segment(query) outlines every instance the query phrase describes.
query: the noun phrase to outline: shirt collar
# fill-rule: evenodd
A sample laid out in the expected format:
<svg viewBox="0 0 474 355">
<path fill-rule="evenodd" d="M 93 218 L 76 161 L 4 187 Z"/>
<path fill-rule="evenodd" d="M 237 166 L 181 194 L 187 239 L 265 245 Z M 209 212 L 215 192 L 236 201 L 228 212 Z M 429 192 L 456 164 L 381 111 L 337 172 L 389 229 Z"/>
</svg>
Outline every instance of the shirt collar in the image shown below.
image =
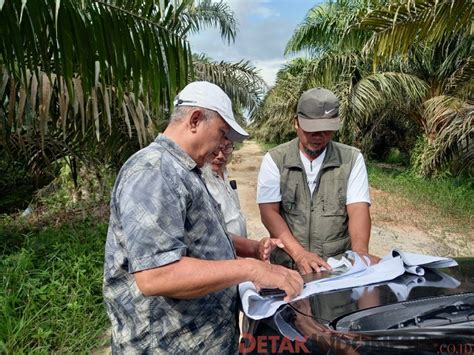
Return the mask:
<svg viewBox="0 0 474 355">
<path fill-rule="evenodd" d="M 315 159 L 311 160 L 308 158 L 306 156 L 301 150 L 299 151 L 301 160 L 302 161 L 304 165 L 318 164 L 322 164 L 324 160 L 326 153 L 327 149 L 325 148 L 321 154 Z"/>
<path fill-rule="evenodd" d="M 155 143 L 156 143 L 162 146 L 182 164 L 186 169 L 190 170 L 196 170 L 200 174 L 201 172 L 196 163 L 178 144 L 171 139 L 161 133 L 155 138 Z"/>
</svg>

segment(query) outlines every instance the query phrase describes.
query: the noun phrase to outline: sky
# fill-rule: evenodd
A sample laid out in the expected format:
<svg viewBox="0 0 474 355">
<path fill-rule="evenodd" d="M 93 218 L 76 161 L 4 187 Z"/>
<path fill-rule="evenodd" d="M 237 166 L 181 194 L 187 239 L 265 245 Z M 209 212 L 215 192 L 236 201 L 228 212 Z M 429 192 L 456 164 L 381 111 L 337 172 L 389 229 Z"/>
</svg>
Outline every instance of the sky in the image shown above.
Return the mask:
<svg viewBox="0 0 474 355">
<path fill-rule="evenodd" d="M 238 32 L 234 43 L 229 44 L 221 38 L 219 32 L 214 29 L 203 30 L 199 33 L 189 37 L 193 53 L 204 53 L 213 60 L 235 62 L 242 60 L 248 60 L 258 69 L 261 76 L 270 87 L 274 84 L 277 72 L 290 57 L 284 57 L 285 46 L 298 25 L 302 23 L 309 10 L 315 5 L 322 2 L 321 0 L 226 0 L 238 21 Z"/>
</svg>

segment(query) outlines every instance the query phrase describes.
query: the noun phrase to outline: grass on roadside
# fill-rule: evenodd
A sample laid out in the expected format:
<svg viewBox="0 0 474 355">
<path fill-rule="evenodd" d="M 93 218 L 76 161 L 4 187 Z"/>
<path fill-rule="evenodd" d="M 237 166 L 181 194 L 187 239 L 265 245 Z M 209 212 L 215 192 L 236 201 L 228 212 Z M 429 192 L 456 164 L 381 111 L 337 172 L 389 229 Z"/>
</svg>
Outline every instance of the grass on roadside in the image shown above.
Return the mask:
<svg viewBox="0 0 474 355">
<path fill-rule="evenodd" d="M 6 217 L 0 217 L 0 243 L 3 247 L 0 251 L 0 274 L 2 281 L 0 292 L 0 313 L 2 317 L 0 324 L 0 353 L 66 353 L 89 352 L 94 348 L 103 344 L 105 340 L 100 338 L 107 326 L 107 319 L 102 296 L 102 278 L 104 254 L 104 245 L 107 227 L 106 223 L 96 224 L 88 219 L 53 227 L 36 228 L 30 225 L 20 224 Z"/>
<path fill-rule="evenodd" d="M 279 145 L 278 143 L 272 143 L 260 142 L 259 140 L 258 144 L 259 144 L 261 148 L 264 153 L 268 152 L 269 150 Z"/>
<path fill-rule="evenodd" d="M 391 193 L 403 196 L 409 200 L 416 206 L 434 206 L 441 216 L 452 221 L 454 225 L 464 228 L 470 228 L 473 222 L 474 208 L 474 183 L 472 179 L 459 177 L 450 177 L 436 178 L 428 180 L 417 176 L 404 169 L 396 169 L 378 166 L 376 163 L 369 162 L 367 165 L 368 169 L 370 186 Z"/>
</svg>

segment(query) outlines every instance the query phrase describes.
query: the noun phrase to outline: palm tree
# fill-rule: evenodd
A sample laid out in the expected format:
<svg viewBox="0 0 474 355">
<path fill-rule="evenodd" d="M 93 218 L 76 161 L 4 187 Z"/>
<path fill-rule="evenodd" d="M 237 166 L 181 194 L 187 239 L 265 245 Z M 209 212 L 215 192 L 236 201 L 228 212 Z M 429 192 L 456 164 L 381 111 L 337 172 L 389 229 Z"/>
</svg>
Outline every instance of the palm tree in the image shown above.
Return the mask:
<svg viewBox="0 0 474 355">
<path fill-rule="evenodd" d="M 236 33 L 236 22 L 230 9 L 223 1 L 216 3 L 206 0 L 196 3 L 192 0 L 130 1 L 107 0 L 59 1 L 38 0 L 0 2 L 0 37 L 0 146 L 13 154 L 27 156 L 30 166 L 40 171 L 58 158 L 68 155 L 81 160 L 103 160 L 119 163 L 155 135 L 176 94 L 193 76 L 193 64 L 191 52 L 186 36 L 207 26 L 218 26 L 224 40 L 232 41 Z"/>
<path fill-rule="evenodd" d="M 295 112 L 298 99 L 305 86 L 307 77 L 304 70 L 309 67 L 308 61 L 302 58 L 298 58 L 287 64 L 278 72 L 275 84 L 266 94 L 263 100 L 257 109 L 252 113 L 251 120 L 252 118 L 251 130 L 253 134 L 257 139 L 269 142 L 279 143 L 286 141 L 294 136 L 293 117 Z"/>
<path fill-rule="evenodd" d="M 447 166 L 457 171 L 464 169 L 470 170 L 474 165 L 474 148 L 471 143 L 474 136 L 473 99 L 472 90 L 474 86 L 474 63 L 472 57 L 472 27 L 473 6 L 472 2 L 463 0 L 459 1 L 446 0 L 442 1 L 422 0 L 388 6 L 367 13 L 360 17 L 357 32 L 361 29 L 371 31 L 372 35 L 364 47 L 364 52 L 370 54 L 374 61 L 374 68 L 380 61 L 402 61 L 401 69 L 403 77 L 412 82 L 397 80 L 399 89 L 393 90 L 391 85 L 383 80 L 374 80 L 375 84 L 374 90 L 370 90 L 370 96 L 360 91 L 367 82 L 361 82 L 354 92 L 353 98 L 364 104 L 365 117 L 373 115 L 377 109 L 372 103 L 380 102 L 392 102 L 391 108 L 410 108 L 404 115 L 417 122 L 423 133 L 420 138 L 421 146 L 413 157 L 415 166 L 420 173 L 426 176 L 435 174 Z M 362 106 L 355 109 L 362 113 Z M 391 95 L 386 95 L 391 91 L 397 91 Z M 381 90 L 381 84 L 386 86 Z"/>
<path fill-rule="evenodd" d="M 265 92 L 268 88 L 264 81 L 259 75 L 257 69 L 247 61 L 242 60 L 236 63 L 231 63 L 223 61 L 217 62 L 213 60 L 204 54 L 193 54 L 193 61 L 194 75 L 196 79 L 210 81 L 220 86 L 232 99 L 234 108 L 240 108 L 248 110 L 251 114 L 257 108 L 259 103 Z"/>
<path fill-rule="evenodd" d="M 299 71 L 300 92 L 312 86 L 320 85 L 328 87 L 337 93 L 341 100 L 341 115 L 343 119 L 343 127 L 340 138 L 344 141 L 366 143 L 374 140 L 363 137 L 368 133 L 380 133 L 380 125 L 386 125 L 404 127 L 413 134 L 422 133 L 421 138 L 427 144 L 417 156 L 420 163 L 415 167 L 424 175 L 431 175 L 442 169 L 447 162 L 463 161 L 465 166 L 472 166 L 472 112 L 472 60 L 470 52 L 472 37 L 468 25 L 472 16 L 472 4 L 465 0 L 454 6 L 452 1 L 411 1 L 398 4 L 392 1 L 357 1 L 339 0 L 311 9 L 301 26 L 297 29 L 287 45 L 287 52 L 307 51 L 311 57 Z M 271 121 L 281 107 L 273 104 L 276 100 L 265 99 L 264 104 L 269 115 L 265 119 Z M 274 95 L 281 90 L 272 90 L 268 95 Z M 460 22 L 451 26 L 458 16 Z M 286 118 L 287 128 L 291 121 Z M 291 103 L 296 108 L 296 100 Z"/>
<path fill-rule="evenodd" d="M 254 125 L 258 137 L 278 141 L 292 135 L 294 130 L 292 118 L 295 112 L 298 98 L 303 91 L 316 86 L 323 86 L 333 90 L 342 100 L 341 112 L 345 118 L 347 95 L 351 88 L 366 72 L 370 71 L 370 64 L 360 53 L 364 43 L 369 37 L 364 31 L 348 33 L 347 28 L 353 23 L 357 13 L 366 6 L 367 1 L 355 1 L 341 0 L 321 5 L 317 5 L 310 9 L 303 22 L 295 31 L 287 44 L 285 54 L 291 54 L 306 51 L 309 56 L 305 58 L 299 58 L 291 62 L 280 71 L 274 88 L 269 91 L 258 114 L 253 116 Z M 280 126 L 280 130 L 276 131 L 270 128 L 276 125 Z"/>
<path fill-rule="evenodd" d="M 12 79 L 9 86 L 14 89 L 13 83 L 20 85 L 26 91 L 30 91 L 30 86 L 38 83 L 43 91 L 40 103 L 40 126 L 44 127 L 51 111 L 50 102 L 51 90 L 55 85 L 65 99 L 82 106 L 81 112 L 88 113 L 98 127 L 98 105 L 103 103 L 106 120 L 110 122 L 108 102 L 112 93 L 121 98 L 124 94 L 133 93 L 137 98 L 149 95 L 151 104 L 157 108 L 170 101 L 178 88 L 186 82 L 190 60 L 190 49 L 182 33 L 176 32 L 175 18 L 180 16 L 190 1 L 183 1 L 182 6 L 175 8 L 175 1 L 153 2 L 131 1 L 127 2 L 109 1 L 57 1 L 55 6 L 50 0 L 4 2 L 0 13 L 2 25 L 2 45 L 0 55 L 0 62 Z M 67 115 L 68 104 L 59 111 Z M 86 103 L 91 99 L 91 110 L 87 110 Z M 16 103 L 12 100 L 9 104 L 13 109 Z M 103 100 L 98 100 L 99 90 Z M 101 130 L 97 130 L 98 140 Z M 78 96 L 83 96 L 83 103 Z"/>
<path fill-rule="evenodd" d="M 359 26 L 354 26 L 358 30 L 369 30 L 372 34 L 371 38 L 366 42 L 364 50 L 373 54 L 374 58 L 385 60 L 402 55 L 407 60 L 412 50 L 422 43 L 434 44 L 443 42 L 447 45 L 450 40 L 459 37 L 471 36 L 472 14 L 473 10 L 472 1 L 466 0 L 410 0 L 401 2 L 393 1 L 382 2 L 383 6 L 379 6 L 363 13 L 359 13 Z"/>
</svg>

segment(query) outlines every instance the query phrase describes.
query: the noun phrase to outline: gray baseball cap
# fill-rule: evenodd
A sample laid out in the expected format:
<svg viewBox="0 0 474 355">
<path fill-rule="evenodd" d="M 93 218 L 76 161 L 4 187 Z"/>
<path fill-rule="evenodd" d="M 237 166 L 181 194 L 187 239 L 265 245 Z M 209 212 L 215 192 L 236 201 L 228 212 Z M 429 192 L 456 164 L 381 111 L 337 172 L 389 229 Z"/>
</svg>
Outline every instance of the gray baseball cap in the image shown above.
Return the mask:
<svg viewBox="0 0 474 355">
<path fill-rule="evenodd" d="M 297 106 L 297 113 L 299 125 L 303 130 L 308 132 L 327 131 L 336 131 L 340 128 L 339 109 L 339 101 L 333 92 L 323 88 L 313 88 L 302 93 Z"/>
</svg>

